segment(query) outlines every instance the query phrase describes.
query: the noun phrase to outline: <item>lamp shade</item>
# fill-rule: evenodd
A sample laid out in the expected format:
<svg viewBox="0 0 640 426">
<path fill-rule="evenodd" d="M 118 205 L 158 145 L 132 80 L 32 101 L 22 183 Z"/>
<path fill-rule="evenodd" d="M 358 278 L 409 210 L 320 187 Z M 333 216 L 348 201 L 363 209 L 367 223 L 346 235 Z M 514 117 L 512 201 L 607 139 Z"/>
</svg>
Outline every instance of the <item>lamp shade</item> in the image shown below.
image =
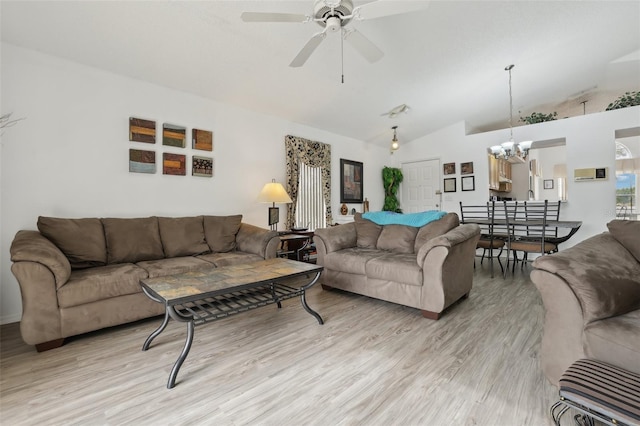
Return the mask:
<svg viewBox="0 0 640 426">
<path fill-rule="evenodd" d="M 258 197 L 258 202 L 271 203 L 293 203 L 290 197 L 285 190 L 282 184 L 275 182 L 275 178 L 272 182 L 265 184 L 260 193 Z"/>
</svg>

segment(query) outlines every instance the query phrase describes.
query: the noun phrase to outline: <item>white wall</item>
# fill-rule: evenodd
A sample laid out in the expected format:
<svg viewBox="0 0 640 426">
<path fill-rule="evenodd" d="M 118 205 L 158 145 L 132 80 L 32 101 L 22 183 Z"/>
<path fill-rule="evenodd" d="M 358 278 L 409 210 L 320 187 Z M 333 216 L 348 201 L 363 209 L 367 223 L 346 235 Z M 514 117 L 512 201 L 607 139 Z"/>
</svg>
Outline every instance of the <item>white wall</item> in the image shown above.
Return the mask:
<svg viewBox="0 0 640 426">
<path fill-rule="evenodd" d="M 26 119 L 4 131 L 1 141 L 0 177 L 0 247 L 0 323 L 19 321 L 21 310 L 19 287 L 10 270 L 9 247 L 16 232 L 21 229 L 36 229 L 37 216 L 78 217 L 137 217 L 154 215 L 243 214 L 246 222 L 267 228 L 267 205 L 256 202 L 260 188 L 273 178 L 283 183 L 285 174 L 284 136 L 290 134 L 332 144 L 332 208 L 335 216 L 339 211 L 339 158 L 364 162 L 364 194 L 374 206 L 381 205 L 384 199 L 380 175 L 389 150 L 327 132 L 132 79 L 2 43 L 1 62 L 2 113 L 11 112 Z M 128 120 L 130 116 L 157 120 L 157 129 L 165 122 L 210 130 L 214 132 L 214 151 L 210 152 L 128 142 Z M 157 174 L 128 173 L 128 150 L 133 147 L 156 150 Z M 188 154 L 188 176 L 162 176 L 161 157 L 164 151 Z M 211 179 L 190 176 L 189 163 L 193 154 L 214 157 L 214 175 Z M 285 217 L 283 204 L 280 217 Z"/>
<path fill-rule="evenodd" d="M 567 247 L 591 236 L 606 230 L 606 223 L 615 218 L 615 179 L 611 173 L 615 168 L 615 130 L 640 127 L 640 106 L 603 112 L 538 124 L 523 126 L 514 128 L 514 139 L 540 141 L 565 138 L 568 181 L 568 202 L 562 204 L 561 218 L 569 220 L 580 220 L 584 223 L 578 233 L 563 246 Z M 432 158 L 440 158 L 442 163 L 455 162 L 458 171 L 461 162 L 474 161 L 474 167 L 476 190 L 471 192 L 444 193 L 443 210 L 459 213 L 459 202 L 468 203 L 485 203 L 489 195 L 488 163 L 486 157 L 487 148 L 509 138 L 509 128 L 480 134 L 466 135 L 464 121 L 424 137 L 405 144 L 396 152 L 394 160 L 399 164 L 404 161 Z M 609 180 L 596 182 L 573 182 L 572 177 L 574 168 L 609 167 L 610 175 Z M 458 174 L 458 189 L 460 186 Z"/>
</svg>

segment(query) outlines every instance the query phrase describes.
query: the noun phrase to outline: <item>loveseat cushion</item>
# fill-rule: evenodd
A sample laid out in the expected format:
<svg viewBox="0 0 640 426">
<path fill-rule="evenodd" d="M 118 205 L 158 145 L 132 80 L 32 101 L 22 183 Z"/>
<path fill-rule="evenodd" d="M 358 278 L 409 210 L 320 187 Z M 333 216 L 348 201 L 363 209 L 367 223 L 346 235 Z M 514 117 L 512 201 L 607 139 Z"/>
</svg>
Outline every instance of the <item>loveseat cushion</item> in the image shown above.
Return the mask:
<svg viewBox="0 0 640 426">
<path fill-rule="evenodd" d="M 192 271 L 200 271 L 214 268 L 215 267 L 212 263 L 190 256 L 178 257 L 154 260 L 137 262 L 136 265 L 148 272 L 147 273 L 149 278 L 153 278 L 158 277 L 184 273 Z"/>
<path fill-rule="evenodd" d="M 105 237 L 103 226 L 100 219 L 94 218 L 72 219 L 46 217 L 40 216 L 37 221 L 37 225 L 39 232 L 52 242 L 62 251 L 69 261 L 72 269 L 79 269 L 106 265 L 107 261 L 107 253 Z"/>
<path fill-rule="evenodd" d="M 409 254 L 414 253 L 414 249 L 415 239 L 419 228 L 403 225 L 392 224 L 390 225 L 384 225 L 376 244 L 377 249 L 386 250 L 393 252 Z"/>
<path fill-rule="evenodd" d="M 138 266 L 128 263 L 123 263 L 73 271 L 68 282 L 57 291 L 58 303 L 61 308 L 66 308 L 115 297 L 141 292 L 140 280 L 147 278 L 147 272 Z"/>
<path fill-rule="evenodd" d="M 633 255 L 636 260 L 640 263 L 640 221 L 626 220 L 613 220 L 607 224 L 609 231 L 614 238 Z"/>
<path fill-rule="evenodd" d="M 242 219 L 242 215 L 232 215 L 230 216 L 204 216 L 203 219 L 206 242 L 212 252 L 229 252 L 236 249 L 236 236 L 240 228 Z"/>
<path fill-rule="evenodd" d="M 415 239 L 414 252 L 417 253 L 421 247 L 428 241 L 436 237 L 443 235 L 460 224 L 458 215 L 452 212 L 447 214 L 440 219 L 429 223 L 420 228 Z"/>
<path fill-rule="evenodd" d="M 378 239 L 382 230 L 382 226 L 363 218 L 361 213 L 357 213 L 354 217 L 356 232 L 356 244 L 358 248 L 375 249 L 377 244 Z"/>
<path fill-rule="evenodd" d="M 232 251 L 234 252 L 218 253 L 212 253 L 199 256 L 197 258 L 219 267 L 233 265 L 237 264 L 255 262 L 263 260 L 265 259 L 258 255 L 240 251 Z"/>
<path fill-rule="evenodd" d="M 158 217 L 159 230 L 165 256 L 169 258 L 202 254 L 208 252 L 210 249 L 205 240 L 203 221 L 203 216 L 196 217 L 182 217 L 178 218 Z"/>
<path fill-rule="evenodd" d="M 388 281 L 398 282 L 411 285 L 422 286 L 423 282 L 423 270 L 417 265 L 415 255 L 411 254 L 395 253 L 385 253 L 385 254 L 370 260 L 366 264 L 366 276 L 370 278 Z"/>
<path fill-rule="evenodd" d="M 363 248 L 353 247 L 355 248 L 349 248 L 335 252 L 327 253 L 324 258 L 324 263 L 323 265 L 325 269 L 362 275 L 366 274 L 365 266 L 370 260 L 381 256 L 385 254 L 382 250 Z"/>
<path fill-rule="evenodd" d="M 103 218 L 102 221 L 105 231 L 108 259 L 108 264 L 121 263 L 134 263 L 146 260 L 154 260 L 164 258 L 164 254 L 160 235 L 157 217 L 149 217 L 147 218 L 133 218 L 129 219 L 117 218 Z"/>
<path fill-rule="evenodd" d="M 584 352 L 588 357 L 609 363 L 630 371 L 640 374 L 640 332 L 640 310 L 636 310 L 629 313 L 593 322 L 587 325 L 584 330 Z"/>
</svg>

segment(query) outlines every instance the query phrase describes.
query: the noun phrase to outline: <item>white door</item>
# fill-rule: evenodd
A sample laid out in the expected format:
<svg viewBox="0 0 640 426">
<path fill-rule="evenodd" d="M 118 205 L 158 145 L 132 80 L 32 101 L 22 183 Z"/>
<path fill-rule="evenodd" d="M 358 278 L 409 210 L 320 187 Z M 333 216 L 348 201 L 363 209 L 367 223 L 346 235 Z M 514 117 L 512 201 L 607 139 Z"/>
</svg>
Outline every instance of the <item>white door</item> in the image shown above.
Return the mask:
<svg viewBox="0 0 640 426">
<path fill-rule="evenodd" d="M 435 159 L 416 162 L 401 163 L 401 167 L 403 174 L 403 181 L 401 185 L 401 208 L 404 213 L 413 213 L 430 210 L 441 210 L 440 190 L 439 183 L 440 160 Z"/>
</svg>

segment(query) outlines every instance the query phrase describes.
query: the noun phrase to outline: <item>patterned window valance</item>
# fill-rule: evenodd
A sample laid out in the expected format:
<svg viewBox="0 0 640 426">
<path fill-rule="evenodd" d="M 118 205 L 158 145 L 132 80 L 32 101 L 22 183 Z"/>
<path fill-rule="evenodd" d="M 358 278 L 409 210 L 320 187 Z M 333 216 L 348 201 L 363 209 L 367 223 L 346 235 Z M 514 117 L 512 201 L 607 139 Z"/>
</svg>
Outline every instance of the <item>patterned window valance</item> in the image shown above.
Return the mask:
<svg viewBox="0 0 640 426">
<path fill-rule="evenodd" d="M 288 230 L 295 225 L 296 204 L 298 196 L 299 168 L 298 164 L 301 162 L 311 167 L 320 167 L 322 170 L 322 185 L 324 201 L 326 206 L 326 212 L 325 212 L 327 224 L 332 223 L 331 202 L 331 146 L 327 144 L 289 135 L 285 136 L 286 164 L 286 172 L 287 178 L 286 185 L 286 189 L 293 202 L 288 205 L 286 226 Z"/>
</svg>

